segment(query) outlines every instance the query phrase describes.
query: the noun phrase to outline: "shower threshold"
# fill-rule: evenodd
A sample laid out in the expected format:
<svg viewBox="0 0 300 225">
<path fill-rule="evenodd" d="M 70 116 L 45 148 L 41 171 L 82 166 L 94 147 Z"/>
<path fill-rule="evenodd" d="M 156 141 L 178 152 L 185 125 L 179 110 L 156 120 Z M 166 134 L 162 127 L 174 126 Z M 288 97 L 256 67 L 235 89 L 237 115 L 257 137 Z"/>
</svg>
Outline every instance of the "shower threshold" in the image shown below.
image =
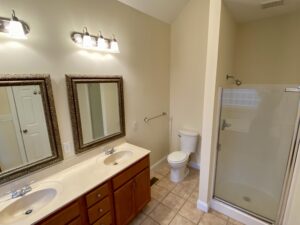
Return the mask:
<svg viewBox="0 0 300 225">
<path fill-rule="evenodd" d="M 217 197 L 214 197 L 211 201 L 211 208 L 224 214 L 241 222 L 248 225 L 274 225 L 276 222 L 269 219 L 262 216 L 256 214 L 245 209 L 239 207 L 231 203 Z"/>
</svg>

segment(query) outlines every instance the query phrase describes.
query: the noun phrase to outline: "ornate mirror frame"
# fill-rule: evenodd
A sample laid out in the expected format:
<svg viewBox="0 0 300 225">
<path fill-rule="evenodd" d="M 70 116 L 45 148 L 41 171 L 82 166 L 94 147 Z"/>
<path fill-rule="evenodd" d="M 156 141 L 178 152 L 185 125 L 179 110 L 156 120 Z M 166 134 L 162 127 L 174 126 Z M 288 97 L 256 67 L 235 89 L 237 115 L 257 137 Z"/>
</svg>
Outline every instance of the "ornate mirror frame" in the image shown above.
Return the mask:
<svg viewBox="0 0 300 225">
<path fill-rule="evenodd" d="M 66 81 L 68 94 L 70 114 L 71 114 L 71 121 L 72 125 L 73 137 L 75 149 L 76 154 L 81 153 L 90 149 L 96 147 L 105 143 L 119 138 L 125 136 L 125 119 L 124 106 L 123 85 L 123 81 L 122 76 L 104 76 L 98 75 L 100 76 L 90 75 L 66 75 Z M 82 127 L 80 117 L 79 105 L 78 100 L 78 94 L 76 85 L 80 83 L 117 83 L 118 87 L 119 105 L 120 130 L 120 132 L 115 133 L 93 141 L 88 143 L 83 143 Z"/>
<path fill-rule="evenodd" d="M 50 75 L 46 74 L 27 74 L 25 75 L 0 75 L 0 87 L 10 86 L 33 85 L 39 85 L 41 91 L 41 95 L 44 109 L 46 122 L 52 154 L 52 156 L 34 162 L 11 170 L 5 171 L 0 174 L 0 184 L 4 183 L 29 174 L 33 172 L 49 166 L 62 160 L 63 160 L 63 156 L 56 113 L 53 95 L 51 82 Z"/>
</svg>

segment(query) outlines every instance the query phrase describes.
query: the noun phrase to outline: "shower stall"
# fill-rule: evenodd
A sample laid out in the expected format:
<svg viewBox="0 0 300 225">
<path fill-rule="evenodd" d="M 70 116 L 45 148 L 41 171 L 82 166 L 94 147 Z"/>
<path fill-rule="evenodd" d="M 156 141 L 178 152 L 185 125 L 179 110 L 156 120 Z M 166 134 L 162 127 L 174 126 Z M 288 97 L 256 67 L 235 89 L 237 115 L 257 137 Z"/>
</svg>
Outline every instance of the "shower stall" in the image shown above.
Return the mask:
<svg viewBox="0 0 300 225">
<path fill-rule="evenodd" d="M 254 85 L 232 88 L 221 88 L 221 94 L 220 115 L 219 122 L 216 167 L 214 191 L 213 196 L 214 199 L 242 211 L 268 223 L 273 224 L 279 224 L 286 204 L 287 195 L 290 183 L 299 145 L 300 90 L 300 87 L 283 85 Z"/>
</svg>

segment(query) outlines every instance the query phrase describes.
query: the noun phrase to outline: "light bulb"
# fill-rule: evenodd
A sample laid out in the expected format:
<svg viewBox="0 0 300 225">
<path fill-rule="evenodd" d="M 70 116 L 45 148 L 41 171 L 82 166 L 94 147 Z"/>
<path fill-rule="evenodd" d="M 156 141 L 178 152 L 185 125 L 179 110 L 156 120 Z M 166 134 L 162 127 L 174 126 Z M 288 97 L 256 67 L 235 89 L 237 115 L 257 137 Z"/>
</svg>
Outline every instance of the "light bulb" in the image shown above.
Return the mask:
<svg viewBox="0 0 300 225">
<path fill-rule="evenodd" d="M 83 42 L 81 34 L 75 34 L 74 37 L 75 42 L 78 44 L 82 44 L 82 40 Z"/>
<path fill-rule="evenodd" d="M 116 53 L 120 53 L 118 43 L 116 39 L 115 38 L 111 41 L 110 48 L 111 52 Z"/>
<path fill-rule="evenodd" d="M 90 35 L 89 34 L 85 34 L 83 35 L 82 46 L 85 48 L 91 48 L 92 46 L 92 40 Z"/>
<path fill-rule="evenodd" d="M 9 23 L 8 29 L 8 33 L 10 37 L 18 39 L 27 39 L 26 35 L 25 34 L 24 28 L 21 22 L 16 20 L 14 20 L 12 19 Z"/>
<path fill-rule="evenodd" d="M 101 34 L 98 38 L 97 43 L 98 48 L 101 50 L 107 50 L 108 46 L 107 42 Z"/>
</svg>

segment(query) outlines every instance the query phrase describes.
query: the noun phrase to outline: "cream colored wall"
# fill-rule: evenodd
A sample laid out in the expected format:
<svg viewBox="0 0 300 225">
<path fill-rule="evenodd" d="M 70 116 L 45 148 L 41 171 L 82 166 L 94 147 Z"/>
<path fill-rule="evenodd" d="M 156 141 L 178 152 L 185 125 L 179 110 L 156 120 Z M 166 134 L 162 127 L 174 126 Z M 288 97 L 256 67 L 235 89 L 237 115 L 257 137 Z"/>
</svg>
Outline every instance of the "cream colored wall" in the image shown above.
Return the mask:
<svg viewBox="0 0 300 225">
<path fill-rule="evenodd" d="M 235 69 L 236 67 L 236 76 L 246 84 L 255 83 L 273 83 L 275 84 L 300 83 L 299 67 L 300 49 L 299 41 L 300 39 L 300 32 L 299 28 L 300 24 L 300 13 L 298 10 L 296 13 L 260 20 L 240 25 L 237 33 L 236 54 Z"/>
<path fill-rule="evenodd" d="M 220 29 L 219 40 L 218 65 L 217 70 L 217 76 L 216 87 L 224 87 L 231 86 L 233 82 L 226 80 L 226 74 L 235 74 L 235 62 L 237 31 L 238 25 L 224 3 L 222 1 Z"/>
<path fill-rule="evenodd" d="M 125 109 L 127 141 L 151 150 L 151 163 L 155 162 L 168 153 L 168 134 L 169 124 L 166 118 L 154 121 L 148 125 L 144 124 L 143 117 L 169 110 L 169 92 L 170 26 L 154 19 L 116 1 L 106 0 L 69 0 L 61 1 L 57 0 L 49 1 L 27 0 L 20 1 L 16 0 L 1 0 L 0 15 L 10 17 L 11 9 L 15 9 L 18 17 L 25 20 L 30 26 L 31 30 L 27 40 L 21 41 L 14 41 L 0 34 L 0 50 L 1 54 L 0 73 L 20 74 L 39 73 L 50 73 L 52 81 L 59 126 L 62 142 L 72 142 L 72 136 L 65 81 L 65 74 L 79 74 L 122 75 L 124 79 Z M 96 34 L 100 29 L 104 35 L 108 36 L 114 33 L 118 39 L 121 53 L 113 55 L 83 50 L 74 45 L 70 38 L 70 32 L 75 31 L 81 31 L 83 26 L 87 26 L 90 32 Z"/>
<path fill-rule="evenodd" d="M 172 120 L 171 119 L 170 136 L 170 150 L 172 151 L 179 150 L 179 146 L 178 129 L 184 129 L 195 130 L 201 135 L 202 124 L 201 124 L 203 105 L 204 80 L 205 72 L 206 53 L 207 41 L 208 17 L 209 1 L 207 0 L 202 1 L 196 0 L 191 0 L 183 10 L 175 21 L 171 24 L 171 62 L 170 95 L 170 112 Z M 200 157 L 200 139 L 199 141 L 197 154 L 192 159 L 194 162 L 199 163 Z"/>
</svg>

